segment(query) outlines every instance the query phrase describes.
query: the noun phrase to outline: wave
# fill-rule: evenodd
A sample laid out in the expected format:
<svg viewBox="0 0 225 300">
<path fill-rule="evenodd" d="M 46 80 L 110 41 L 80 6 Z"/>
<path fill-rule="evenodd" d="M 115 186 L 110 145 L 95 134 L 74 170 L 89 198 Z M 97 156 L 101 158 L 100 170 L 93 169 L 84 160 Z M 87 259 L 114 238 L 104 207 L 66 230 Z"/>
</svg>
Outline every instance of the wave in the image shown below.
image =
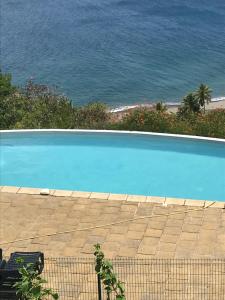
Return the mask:
<svg viewBox="0 0 225 300">
<path fill-rule="evenodd" d="M 212 102 L 225 101 L 225 96 L 221 96 L 223 97 L 216 97 L 211 99 Z"/>
</svg>

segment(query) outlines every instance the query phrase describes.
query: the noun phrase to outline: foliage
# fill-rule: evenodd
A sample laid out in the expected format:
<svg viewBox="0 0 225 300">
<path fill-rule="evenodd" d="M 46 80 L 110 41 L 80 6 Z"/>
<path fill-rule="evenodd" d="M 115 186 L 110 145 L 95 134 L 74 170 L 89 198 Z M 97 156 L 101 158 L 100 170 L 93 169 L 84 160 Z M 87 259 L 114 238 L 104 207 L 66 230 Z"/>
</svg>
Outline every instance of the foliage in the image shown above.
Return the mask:
<svg viewBox="0 0 225 300">
<path fill-rule="evenodd" d="M 14 93 L 15 89 L 16 88 L 12 85 L 11 80 L 12 79 L 10 74 L 3 74 L 0 68 L 0 100 L 4 98 L 13 93 Z"/>
<path fill-rule="evenodd" d="M 191 113 L 199 113 L 200 111 L 200 105 L 198 101 L 198 100 L 194 94 L 195 93 L 190 93 L 185 97 L 183 99 L 182 104 L 178 110 L 178 115 L 182 116 L 186 116 Z"/>
<path fill-rule="evenodd" d="M 116 275 L 114 272 L 113 268 L 112 263 L 104 258 L 104 253 L 102 252 L 99 244 L 94 245 L 95 249 L 95 250 L 94 254 L 96 258 L 96 266 L 95 268 L 96 272 L 100 277 L 100 278 L 104 285 L 104 289 L 106 290 L 107 294 L 107 300 L 110 300 L 110 296 L 112 293 L 116 296 L 116 300 L 125 300 L 125 290 L 122 282 L 121 281 L 117 279 Z"/>
<path fill-rule="evenodd" d="M 158 101 L 155 105 L 155 110 L 158 112 L 163 112 L 167 111 L 167 107 L 161 100 L 159 103 Z"/>
<path fill-rule="evenodd" d="M 197 91 L 189 94 L 183 99 L 182 104 L 178 110 L 177 114 L 167 112 L 165 105 L 161 102 L 157 103 L 154 110 L 150 110 L 146 108 L 139 108 L 132 110 L 127 113 L 121 114 L 119 118 L 116 117 L 112 118 L 112 114 L 108 112 L 105 104 L 98 102 L 89 104 L 79 107 L 74 105 L 69 99 L 44 85 L 39 85 L 29 80 L 23 89 L 19 89 L 12 85 L 10 75 L 4 74 L 0 72 L 0 129 L 6 129 L 53 128 L 72 129 L 76 128 L 95 129 L 106 129 L 129 130 L 160 132 L 183 134 L 201 135 L 221 138 L 225 138 L 225 109 L 206 111 L 200 109 L 211 100 L 211 91 L 206 85 L 201 85 Z"/>
<path fill-rule="evenodd" d="M 121 121 L 111 124 L 110 128 L 120 130 L 129 130 L 144 131 L 168 133 L 179 134 L 183 134 L 205 136 L 221 138 L 225 138 L 225 109 L 213 110 L 206 113 L 205 114 L 201 113 L 195 114 L 197 113 L 190 112 L 185 116 L 180 116 L 176 114 L 164 112 L 159 114 L 154 111 L 150 111 L 145 108 L 140 108 L 135 110 L 134 110 L 125 116 Z"/>
<path fill-rule="evenodd" d="M 51 296 L 53 300 L 54 299 L 59 299 L 59 298 L 58 294 L 54 292 L 50 289 L 49 288 L 45 288 L 43 285 L 47 283 L 47 281 L 41 278 L 37 271 L 34 270 L 33 265 L 34 264 L 30 263 L 25 266 L 24 267 L 23 260 L 18 258 L 17 262 L 23 266 L 19 268 L 19 272 L 21 276 L 21 280 L 14 284 L 14 285 L 21 300 L 39 300 L 50 299 L 47 297 Z"/>
<path fill-rule="evenodd" d="M 61 128 L 65 129 L 82 128 L 101 128 L 105 126 L 105 122 L 109 117 L 104 104 L 100 103 L 90 103 L 86 106 L 78 107 L 74 106 L 69 99 L 64 96 L 57 93 L 54 89 L 50 89 L 44 85 L 37 85 L 30 80 L 23 89 L 18 89 L 16 93 L 8 92 L 9 93 L 4 92 L 5 96 L 0 99 L 0 129 L 20 129 L 25 128 L 29 129 L 36 128 L 40 129 L 43 128 Z M 8 91 L 16 90 L 14 88 L 9 88 Z"/>
<path fill-rule="evenodd" d="M 201 84 L 196 92 L 196 98 L 198 101 L 200 106 L 204 108 L 204 113 L 205 111 L 205 105 L 209 103 L 211 100 L 211 95 L 212 91 L 207 85 Z"/>
</svg>

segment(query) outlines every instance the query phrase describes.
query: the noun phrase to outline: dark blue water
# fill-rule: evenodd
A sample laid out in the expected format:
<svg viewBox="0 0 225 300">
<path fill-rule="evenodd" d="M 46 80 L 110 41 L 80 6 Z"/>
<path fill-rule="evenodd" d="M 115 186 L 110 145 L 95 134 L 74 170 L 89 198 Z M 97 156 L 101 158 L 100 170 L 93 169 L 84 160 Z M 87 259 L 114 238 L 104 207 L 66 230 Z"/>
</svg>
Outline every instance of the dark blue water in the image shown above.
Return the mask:
<svg viewBox="0 0 225 300">
<path fill-rule="evenodd" d="M 202 82 L 206 83 L 214 89 L 214 97 L 225 95 L 225 0 L 75 0 L 1 0 L 1 63 L 4 71 L 8 71 L 13 74 L 15 83 L 22 84 L 28 79 L 32 77 L 38 82 L 57 86 L 64 93 L 73 99 L 74 103 L 84 103 L 94 100 L 101 100 L 113 106 L 152 101 L 160 99 L 167 101 L 176 101 L 189 91 L 193 90 Z"/>
</svg>

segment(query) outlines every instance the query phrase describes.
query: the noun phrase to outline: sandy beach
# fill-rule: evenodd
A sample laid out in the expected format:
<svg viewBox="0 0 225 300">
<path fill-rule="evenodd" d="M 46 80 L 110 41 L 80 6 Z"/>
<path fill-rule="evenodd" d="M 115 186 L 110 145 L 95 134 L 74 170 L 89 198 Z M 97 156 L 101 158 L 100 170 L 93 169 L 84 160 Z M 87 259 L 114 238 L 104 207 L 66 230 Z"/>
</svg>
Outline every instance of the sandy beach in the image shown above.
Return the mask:
<svg viewBox="0 0 225 300">
<path fill-rule="evenodd" d="M 218 101 L 214 101 L 210 102 L 207 106 L 206 104 L 206 110 L 221 109 L 225 109 L 225 99 Z M 176 113 L 180 104 L 176 105 L 168 105 L 168 111 L 171 112 Z"/>
<path fill-rule="evenodd" d="M 125 114 L 137 108 L 147 108 L 151 109 L 154 107 L 155 103 L 151 103 L 153 104 L 142 104 L 132 105 L 114 109 L 111 110 L 112 113 L 116 113 L 114 114 L 117 115 L 118 118 L 120 118 Z M 221 109 L 225 109 L 225 98 L 222 98 L 224 99 L 218 101 L 214 100 L 207 105 L 206 106 L 206 110 Z M 176 103 L 178 104 L 167 104 L 167 108 L 168 112 L 175 113 L 176 113 L 181 103 Z"/>
</svg>

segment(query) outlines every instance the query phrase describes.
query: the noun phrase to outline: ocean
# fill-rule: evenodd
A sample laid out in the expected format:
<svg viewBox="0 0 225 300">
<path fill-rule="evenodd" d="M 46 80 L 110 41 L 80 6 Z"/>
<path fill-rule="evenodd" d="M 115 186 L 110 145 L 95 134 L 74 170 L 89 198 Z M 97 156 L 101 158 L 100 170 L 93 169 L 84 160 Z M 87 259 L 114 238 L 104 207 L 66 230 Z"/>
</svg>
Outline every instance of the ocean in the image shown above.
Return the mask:
<svg viewBox="0 0 225 300">
<path fill-rule="evenodd" d="M 1 67 L 3 71 L 12 73 L 14 84 L 23 85 L 30 77 L 36 82 L 54 86 L 62 93 L 69 97 L 74 103 L 79 105 L 98 100 L 106 103 L 112 107 L 154 102 L 160 100 L 167 102 L 179 102 L 185 94 L 197 88 L 200 83 L 207 83 L 213 90 L 213 97 L 225 96 L 225 0 L 83 0 L 1 0 Z"/>
</svg>

